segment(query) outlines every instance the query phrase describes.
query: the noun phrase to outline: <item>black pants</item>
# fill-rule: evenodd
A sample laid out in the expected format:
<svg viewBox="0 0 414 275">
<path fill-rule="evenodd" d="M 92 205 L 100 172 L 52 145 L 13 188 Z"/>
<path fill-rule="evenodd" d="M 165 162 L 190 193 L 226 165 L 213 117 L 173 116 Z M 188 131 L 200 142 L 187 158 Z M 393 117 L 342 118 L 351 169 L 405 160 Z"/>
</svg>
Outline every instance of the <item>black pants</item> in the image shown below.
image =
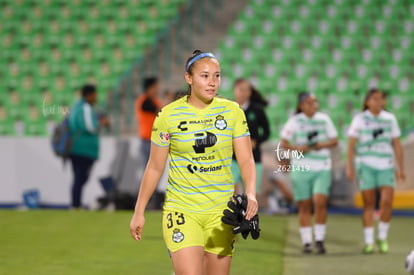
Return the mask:
<svg viewBox="0 0 414 275">
<path fill-rule="evenodd" d="M 73 183 L 71 193 L 72 203 L 72 207 L 77 208 L 81 207 L 82 189 L 88 179 L 90 175 L 93 164 L 95 160 L 91 158 L 83 156 L 77 155 L 71 155 L 70 157 L 72 165 L 73 175 Z"/>
</svg>

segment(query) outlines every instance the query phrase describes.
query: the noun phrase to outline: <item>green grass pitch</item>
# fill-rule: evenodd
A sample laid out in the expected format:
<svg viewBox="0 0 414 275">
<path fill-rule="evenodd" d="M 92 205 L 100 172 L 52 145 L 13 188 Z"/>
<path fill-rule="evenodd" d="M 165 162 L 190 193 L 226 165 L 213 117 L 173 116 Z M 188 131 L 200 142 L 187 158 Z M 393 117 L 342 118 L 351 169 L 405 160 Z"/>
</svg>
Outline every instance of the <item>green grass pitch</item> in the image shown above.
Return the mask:
<svg viewBox="0 0 414 275">
<path fill-rule="evenodd" d="M 143 240 L 137 244 L 129 237 L 129 222 L 132 212 L 83 212 L 48 210 L 22 211 L 0 210 L 0 274 L 117 274 L 172 275 L 172 267 L 162 238 L 160 222 L 161 212 L 147 212 Z M 402 275 L 406 274 L 403 268 L 405 255 L 414 248 L 414 218 L 395 218 L 392 224 L 390 240 L 391 250 L 387 255 L 376 254 L 371 256 L 361 255 L 362 239 L 361 227 L 359 217 L 341 216 L 333 216 L 329 217 L 327 245 L 328 254 L 324 256 L 305 256 L 300 253 L 300 244 L 297 229 L 296 216 L 261 216 L 262 235 L 258 241 L 238 239 L 232 265 L 232 274 L 244 275 L 257 274 L 287 275 L 300 274 L 332 274 L 336 275 L 347 274 L 389 274 Z"/>
</svg>

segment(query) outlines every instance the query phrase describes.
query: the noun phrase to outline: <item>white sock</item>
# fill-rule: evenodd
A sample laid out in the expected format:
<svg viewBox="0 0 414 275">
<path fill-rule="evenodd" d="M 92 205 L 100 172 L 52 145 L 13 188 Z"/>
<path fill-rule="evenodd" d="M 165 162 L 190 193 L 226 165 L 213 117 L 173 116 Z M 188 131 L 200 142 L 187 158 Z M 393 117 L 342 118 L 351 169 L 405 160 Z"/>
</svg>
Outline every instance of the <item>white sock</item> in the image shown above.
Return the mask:
<svg viewBox="0 0 414 275">
<path fill-rule="evenodd" d="M 372 245 L 374 242 L 374 228 L 372 227 L 366 227 L 365 226 L 364 231 L 365 244 L 370 245 Z"/>
<path fill-rule="evenodd" d="M 312 227 L 301 227 L 300 229 L 300 233 L 302 241 L 303 244 L 312 243 Z"/>
<path fill-rule="evenodd" d="M 273 196 L 269 196 L 268 199 L 268 210 L 272 212 L 277 212 L 279 210 L 279 206 L 277 201 Z"/>
<path fill-rule="evenodd" d="M 387 239 L 388 231 L 390 225 L 389 221 L 388 223 L 380 221 L 378 227 L 378 239 L 381 240 L 385 240 Z"/>
<path fill-rule="evenodd" d="M 325 236 L 326 232 L 326 225 L 324 224 L 315 224 L 314 227 L 314 231 L 315 241 L 324 241 Z"/>
</svg>

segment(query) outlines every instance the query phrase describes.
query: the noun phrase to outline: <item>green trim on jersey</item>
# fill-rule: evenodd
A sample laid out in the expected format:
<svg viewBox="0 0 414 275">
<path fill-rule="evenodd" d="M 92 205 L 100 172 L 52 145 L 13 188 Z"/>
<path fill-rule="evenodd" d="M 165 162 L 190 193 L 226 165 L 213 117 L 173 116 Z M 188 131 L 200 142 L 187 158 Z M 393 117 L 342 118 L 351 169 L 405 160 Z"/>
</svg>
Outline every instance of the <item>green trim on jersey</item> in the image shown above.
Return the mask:
<svg viewBox="0 0 414 275">
<path fill-rule="evenodd" d="M 393 154 L 391 153 L 382 153 L 371 151 L 368 151 L 364 152 L 360 152 L 359 151 L 358 156 L 373 156 L 383 158 L 388 158 L 393 157 Z"/>
</svg>

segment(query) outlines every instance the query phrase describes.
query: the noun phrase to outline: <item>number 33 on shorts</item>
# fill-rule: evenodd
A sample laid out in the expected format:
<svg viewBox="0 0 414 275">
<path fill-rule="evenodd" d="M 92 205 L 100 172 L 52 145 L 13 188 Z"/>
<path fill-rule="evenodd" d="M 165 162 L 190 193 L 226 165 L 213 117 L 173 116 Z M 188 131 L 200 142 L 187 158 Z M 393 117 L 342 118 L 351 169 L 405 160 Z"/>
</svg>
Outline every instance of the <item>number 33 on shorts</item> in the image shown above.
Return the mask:
<svg viewBox="0 0 414 275">
<path fill-rule="evenodd" d="M 172 212 L 171 212 L 166 215 L 167 225 L 166 225 L 168 229 L 172 228 L 174 225 L 174 221 L 176 225 L 181 225 L 185 224 L 185 220 L 184 215 L 183 213 L 175 212 L 174 215 L 175 213 L 174 218 Z"/>
<path fill-rule="evenodd" d="M 183 225 L 185 224 L 185 218 L 183 213 L 177 212 L 169 212 L 164 214 L 164 219 L 163 224 L 164 230 L 171 232 L 167 235 L 169 235 L 172 233 L 171 239 L 169 241 L 177 244 L 182 242 L 183 241 L 185 236 L 184 235 L 183 231 L 185 231 L 185 229 Z M 166 233 L 165 231 L 163 232 Z"/>
</svg>

